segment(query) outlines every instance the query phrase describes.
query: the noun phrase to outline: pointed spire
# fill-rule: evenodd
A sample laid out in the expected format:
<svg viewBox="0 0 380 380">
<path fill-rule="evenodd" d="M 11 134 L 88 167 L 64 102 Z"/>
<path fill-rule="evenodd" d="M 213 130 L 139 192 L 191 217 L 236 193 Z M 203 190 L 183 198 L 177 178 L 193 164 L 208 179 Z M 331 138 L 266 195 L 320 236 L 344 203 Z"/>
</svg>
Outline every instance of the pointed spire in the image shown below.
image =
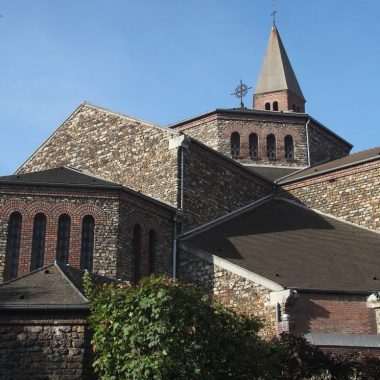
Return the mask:
<svg viewBox="0 0 380 380">
<path fill-rule="evenodd" d="M 278 110 L 292 110 L 302 112 L 304 112 L 304 108 L 305 100 L 290 62 L 276 26 L 273 24 L 264 60 L 259 77 L 255 91 L 255 98 L 259 94 L 261 98 L 266 94 L 271 94 L 271 99 L 273 99 L 273 93 L 282 92 L 286 92 L 288 96 L 286 101 L 280 99 L 277 100 L 278 104 L 282 104 Z M 256 99 L 254 99 L 255 105 L 253 107 L 257 109 Z M 260 110 L 265 108 L 259 107 Z"/>
</svg>

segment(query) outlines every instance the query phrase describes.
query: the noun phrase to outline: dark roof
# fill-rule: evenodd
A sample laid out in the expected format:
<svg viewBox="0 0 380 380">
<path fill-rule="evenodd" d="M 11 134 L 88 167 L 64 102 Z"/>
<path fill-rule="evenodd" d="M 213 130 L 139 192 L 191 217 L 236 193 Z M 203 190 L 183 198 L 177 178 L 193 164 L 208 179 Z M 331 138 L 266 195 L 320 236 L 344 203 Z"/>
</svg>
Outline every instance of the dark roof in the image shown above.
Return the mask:
<svg viewBox="0 0 380 380">
<path fill-rule="evenodd" d="M 0 284 L 0 309 L 13 309 L 11 308 L 25 309 L 42 308 L 40 309 L 59 308 L 81 308 L 85 309 L 88 308 L 87 300 L 84 295 L 83 284 L 83 279 L 84 271 L 67 265 L 51 264 L 25 275 L 2 284 Z M 92 275 L 95 284 L 104 283 L 115 281 L 106 277 L 96 275 Z"/>
<path fill-rule="evenodd" d="M 103 186 L 110 187 L 121 187 L 121 185 L 113 182 L 108 181 L 66 166 L 33 172 L 0 177 L 0 183 L 34 184 L 66 185 L 77 185 L 95 187 Z"/>
<path fill-rule="evenodd" d="M 279 199 L 271 199 L 230 218 L 226 217 L 198 232 L 190 233 L 182 238 L 181 242 L 219 257 L 286 287 L 298 289 L 313 289 L 358 292 L 380 291 L 380 234 L 320 214 L 288 201 Z"/>
<path fill-rule="evenodd" d="M 266 178 L 272 182 L 300 170 L 299 168 L 286 168 L 278 167 L 258 166 L 244 165 L 245 167 L 251 171 L 256 174 L 258 174 Z"/>
<path fill-rule="evenodd" d="M 326 173 L 336 171 L 348 166 L 354 166 L 359 164 L 365 162 L 377 159 L 380 159 L 380 147 L 376 147 L 371 149 L 348 155 L 344 157 L 317 165 L 300 171 L 291 176 L 290 176 L 285 179 L 278 182 L 279 184 L 283 184 L 295 181 L 309 177 L 316 176 Z"/>
</svg>

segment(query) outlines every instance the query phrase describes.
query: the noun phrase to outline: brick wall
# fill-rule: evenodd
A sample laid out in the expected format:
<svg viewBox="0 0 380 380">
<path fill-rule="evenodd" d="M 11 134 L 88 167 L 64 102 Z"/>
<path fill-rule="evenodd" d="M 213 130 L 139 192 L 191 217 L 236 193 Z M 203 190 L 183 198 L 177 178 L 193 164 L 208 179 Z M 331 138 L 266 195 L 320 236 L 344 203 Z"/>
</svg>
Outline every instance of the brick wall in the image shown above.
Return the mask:
<svg viewBox="0 0 380 380">
<path fill-rule="evenodd" d="M 305 100 L 287 90 L 279 91 L 261 94 L 255 94 L 253 98 L 253 109 L 258 110 L 266 110 L 265 105 L 268 101 L 270 104 L 270 110 L 273 110 L 273 102 L 278 101 L 278 111 L 296 111 L 301 113 L 305 113 Z"/>
<path fill-rule="evenodd" d="M 359 334 L 377 334 L 377 329 L 374 309 L 366 308 L 366 295 L 346 295 L 342 294 L 336 295 L 320 294 L 300 293 L 297 300 L 288 310 L 291 319 L 290 332 L 301 335 L 311 332 L 326 333 Z"/>
<path fill-rule="evenodd" d="M 178 278 L 183 281 L 194 284 L 204 291 L 213 295 L 215 299 L 225 306 L 238 312 L 257 317 L 262 321 L 264 326 L 260 332 L 261 336 L 268 338 L 273 338 L 276 334 L 276 328 L 275 307 L 269 305 L 269 298 L 270 290 L 251 281 L 215 265 L 209 263 L 197 257 L 185 252 L 181 251 L 179 255 L 178 264 Z"/>
<path fill-rule="evenodd" d="M 380 160 L 370 162 L 343 169 L 330 173 L 299 181 L 291 184 L 283 185 L 281 195 L 292 199 L 307 206 L 336 216 L 359 225 L 376 230 L 380 230 Z"/>
<path fill-rule="evenodd" d="M 184 206 L 183 227 L 185 231 L 221 216 L 272 193 L 273 189 L 271 184 L 257 177 L 252 173 L 245 169 L 217 155 L 200 144 L 194 142 L 190 144 L 188 149 L 184 149 L 184 181 L 183 202 Z"/>
<path fill-rule="evenodd" d="M 32 380 L 43 379 L 92 379 L 96 378 L 92 372 L 91 365 L 91 358 L 90 337 L 84 315 L 80 315 L 76 312 L 71 311 L 70 315 L 59 313 L 37 313 L 25 312 L 16 314 L 8 311 L 0 313 L 0 379 L 28 379 Z"/>
<path fill-rule="evenodd" d="M 20 173 L 37 171 L 64 165 L 87 171 L 108 180 L 120 183 L 130 188 L 175 205 L 177 198 L 177 158 L 169 149 L 169 138 L 176 133 L 168 129 L 158 127 L 152 124 L 114 113 L 83 103 L 42 146 L 26 161 L 18 172 Z"/>
<path fill-rule="evenodd" d="M 5 261 L 9 216 L 17 210 L 22 216 L 22 225 L 18 272 L 18 276 L 29 273 L 30 269 L 34 217 L 38 213 L 43 213 L 47 218 L 44 261 L 45 265 L 53 262 L 56 258 L 56 252 L 58 221 L 59 216 L 64 213 L 68 214 L 71 219 L 69 264 L 75 267 L 80 267 L 80 259 L 83 216 L 92 215 L 95 220 L 95 237 L 93 253 L 93 270 L 100 274 L 112 277 L 119 277 L 130 280 L 132 272 L 132 255 L 131 238 L 134 224 L 139 223 L 143 230 L 143 243 L 142 274 L 149 273 L 147 237 L 150 230 L 156 231 L 157 241 L 156 252 L 158 273 L 170 274 L 172 269 L 171 259 L 172 255 L 171 241 L 172 237 L 172 211 L 128 193 L 121 191 L 59 188 L 43 187 L 39 188 L 14 186 L 2 187 L 0 189 L 0 282 L 4 277 Z"/>
</svg>

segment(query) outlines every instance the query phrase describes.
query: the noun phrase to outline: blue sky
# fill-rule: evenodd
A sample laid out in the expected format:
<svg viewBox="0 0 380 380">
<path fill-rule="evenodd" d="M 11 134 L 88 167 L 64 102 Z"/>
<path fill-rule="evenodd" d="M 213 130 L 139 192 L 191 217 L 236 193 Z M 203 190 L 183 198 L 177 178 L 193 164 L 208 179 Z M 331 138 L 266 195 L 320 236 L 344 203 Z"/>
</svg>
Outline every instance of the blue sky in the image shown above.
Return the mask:
<svg viewBox="0 0 380 380">
<path fill-rule="evenodd" d="M 0 90 L 0 175 L 12 174 L 70 114 L 81 102 L 85 101 L 162 125 L 167 125 L 218 108 L 238 107 L 238 100 L 230 95 L 240 80 L 254 87 L 259 73 L 271 27 L 272 0 L 74 0 L 0 0 Z M 308 113 L 354 145 L 353 152 L 380 145 L 378 111 L 380 100 L 380 21 L 380 0 L 277 0 L 277 25 L 297 77 L 307 101 L 306 108 Z M 252 90 L 245 100 L 246 107 L 252 105 Z"/>
</svg>

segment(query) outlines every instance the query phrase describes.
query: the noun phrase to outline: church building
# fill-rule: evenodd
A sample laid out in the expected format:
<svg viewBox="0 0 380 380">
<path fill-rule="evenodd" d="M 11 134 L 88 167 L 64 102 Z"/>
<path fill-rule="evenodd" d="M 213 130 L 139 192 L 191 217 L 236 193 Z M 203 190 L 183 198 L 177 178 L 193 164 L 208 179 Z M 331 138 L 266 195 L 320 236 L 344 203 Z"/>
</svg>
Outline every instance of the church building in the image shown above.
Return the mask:
<svg viewBox="0 0 380 380">
<path fill-rule="evenodd" d="M 0 377 L 16 371 L 27 371 L 33 379 L 30 355 L 45 363 L 49 375 L 67 373 L 74 378 L 82 378 L 86 372 L 88 304 L 80 281 L 84 270 L 91 271 L 101 282 L 116 279 L 135 283 L 148 274 L 163 274 L 197 285 L 228 307 L 261 318 L 264 324 L 261 334 L 269 339 L 285 331 L 302 336 L 326 350 L 355 350 L 380 356 L 380 147 L 350 155 L 352 145 L 306 112 L 306 101 L 282 42 L 277 26 L 273 25 L 263 63 L 254 93 L 252 108 L 217 109 L 164 128 L 129 116 L 87 103 L 81 104 L 37 150 L 14 173 L 0 178 L 0 330 L 7 335 L 10 344 L 0 346 L 0 358 L 7 358 L 8 368 L 1 363 Z M 20 349 L 29 341 L 36 350 L 32 352 Z"/>
</svg>

